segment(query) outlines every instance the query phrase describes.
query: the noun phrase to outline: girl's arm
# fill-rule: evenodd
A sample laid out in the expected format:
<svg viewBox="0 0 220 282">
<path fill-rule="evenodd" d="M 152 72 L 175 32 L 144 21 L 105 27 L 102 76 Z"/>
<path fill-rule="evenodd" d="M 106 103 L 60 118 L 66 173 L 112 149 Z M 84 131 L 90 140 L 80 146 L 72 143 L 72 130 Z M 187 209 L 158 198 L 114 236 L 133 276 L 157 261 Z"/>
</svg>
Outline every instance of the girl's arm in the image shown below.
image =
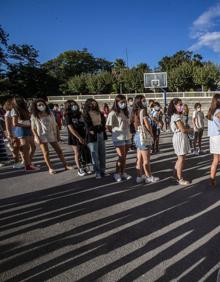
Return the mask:
<svg viewBox="0 0 220 282">
<path fill-rule="evenodd" d="M 183 133 L 188 134 L 191 130 L 192 129 L 185 128 L 185 127 L 182 121 L 180 120 L 179 119 L 176 123 L 177 126 L 179 130 Z"/>
<path fill-rule="evenodd" d="M 11 129 L 12 121 L 11 117 L 5 116 L 5 123 L 7 135 L 7 136 L 10 140 L 13 136 Z"/>
</svg>

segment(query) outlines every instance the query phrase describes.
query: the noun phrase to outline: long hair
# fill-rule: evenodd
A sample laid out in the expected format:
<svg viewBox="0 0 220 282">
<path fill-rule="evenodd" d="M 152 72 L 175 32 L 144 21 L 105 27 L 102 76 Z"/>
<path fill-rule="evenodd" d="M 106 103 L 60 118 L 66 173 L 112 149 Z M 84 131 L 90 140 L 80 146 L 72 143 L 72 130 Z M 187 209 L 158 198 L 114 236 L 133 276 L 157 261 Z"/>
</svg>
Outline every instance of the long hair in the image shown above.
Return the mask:
<svg viewBox="0 0 220 282">
<path fill-rule="evenodd" d="M 99 106 L 96 100 L 92 98 L 88 98 L 90 99 L 87 99 L 84 105 L 83 110 L 83 114 L 86 118 L 88 116 L 90 111 L 92 110 L 97 112 L 101 114 Z M 97 106 L 96 109 L 93 109 L 92 104 L 93 103 L 95 102 Z"/>
<path fill-rule="evenodd" d="M 8 98 L 4 104 L 3 109 L 6 111 L 11 111 L 13 107 L 13 98 L 9 98 L 9 100 Z"/>
<path fill-rule="evenodd" d="M 77 102 L 73 100 L 67 100 L 64 104 L 64 116 L 71 115 L 69 114 L 76 116 L 80 116 L 81 114 L 79 106 Z M 72 105 L 76 105 L 78 108 L 79 109 L 75 112 L 72 111 L 71 107 Z"/>
<path fill-rule="evenodd" d="M 120 94 L 119 94 L 115 97 L 115 101 L 114 102 L 111 110 L 115 112 L 116 112 L 117 116 L 120 112 L 123 112 L 127 118 L 128 116 L 129 118 L 129 113 L 127 107 L 124 109 L 123 110 L 119 108 L 118 103 L 123 100 L 125 100 L 127 104 L 126 97 L 124 95 Z"/>
<path fill-rule="evenodd" d="M 220 94 L 215 94 L 212 99 L 211 105 L 208 112 L 207 116 L 208 120 L 213 120 L 213 117 L 216 110 L 220 108 Z"/>
<path fill-rule="evenodd" d="M 51 112 L 47 104 L 44 99 L 40 98 L 38 99 L 37 99 L 34 101 L 33 102 L 31 108 L 31 113 L 32 113 L 34 117 L 39 118 L 39 114 L 41 113 L 37 108 L 37 104 L 40 102 L 44 104 L 46 107 L 45 113 L 46 112 L 49 116 L 51 113 Z"/>
<path fill-rule="evenodd" d="M 23 97 L 17 96 L 16 95 L 13 99 L 12 104 L 13 108 L 18 116 L 21 120 L 29 120 L 30 118 L 30 112 L 29 112 L 27 104 Z"/>
<path fill-rule="evenodd" d="M 178 98 L 175 98 L 171 100 L 169 105 L 168 107 L 168 111 L 167 111 L 169 116 L 171 117 L 173 114 L 177 114 L 177 112 L 175 106 L 180 102 L 182 102 L 182 100 Z"/>
</svg>

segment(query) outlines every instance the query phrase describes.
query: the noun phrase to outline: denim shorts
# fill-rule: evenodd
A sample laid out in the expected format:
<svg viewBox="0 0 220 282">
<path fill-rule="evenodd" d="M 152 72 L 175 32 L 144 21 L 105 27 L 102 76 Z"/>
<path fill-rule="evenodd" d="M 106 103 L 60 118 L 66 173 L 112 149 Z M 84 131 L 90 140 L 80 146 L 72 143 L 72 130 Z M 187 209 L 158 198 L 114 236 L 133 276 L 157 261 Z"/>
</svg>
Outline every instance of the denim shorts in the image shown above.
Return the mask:
<svg viewBox="0 0 220 282">
<path fill-rule="evenodd" d="M 132 143 L 131 139 L 127 140 L 125 140 L 113 141 L 114 148 L 115 147 L 119 147 L 127 145 L 131 145 Z"/>
<path fill-rule="evenodd" d="M 138 132 L 137 131 L 134 137 L 134 140 L 136 148 L 140 150 L 149 150 L 151 149 L 151 145 L 142 145 L 140 139 L 140 133 Z"/>
<path fill-rule="evenodd" d="M 32 131 L 30 128 L 20 127 L 15 127 L 14 131 L 15 137 L 20 138 L 28 137 L 29 136 L 33 136 Z"/>
</svg>

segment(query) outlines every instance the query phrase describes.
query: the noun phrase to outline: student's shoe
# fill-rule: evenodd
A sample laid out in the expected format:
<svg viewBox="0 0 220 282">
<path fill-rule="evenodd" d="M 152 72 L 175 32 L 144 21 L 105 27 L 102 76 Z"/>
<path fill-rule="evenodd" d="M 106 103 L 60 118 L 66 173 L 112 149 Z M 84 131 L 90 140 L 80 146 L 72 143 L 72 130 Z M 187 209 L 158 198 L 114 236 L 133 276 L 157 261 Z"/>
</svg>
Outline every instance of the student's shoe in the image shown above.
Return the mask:
<svg viewBox="0 0 220 282">
<path fill-rule="evenodd" d="M 86 172 L 81 168 L 79 168 L 78 171 L 78 175 L 81 176 L 85 176 L 86 174 Z"/>
<path fill-rule="evenodd" d="M 91 169 L 88 167 L 87 168 L 86 167 L 84 171 L 86 172 L 86 174 L 91 175 L 92 173 Z"/>
<path fill-rule="evenodd" d="M 121 182 L 122 180 L 121 175 L 117 173 L 115 173 L 114 176 L 115 181 L 117 182 Z"/>
<path fill-rule="evenodd" d="M 37 170 L 41 170 L 40 169 L 39 167 L 32 164 L 29 166 L 37 171 Z"/>
<path fill-rule="evenodd" d="M 100 173 L 97 173 L 96 175 L 96 179 L 101 179 L 102 177 Z"/>
<path fill-rule="evenodd" d="M 120 177 L 125 180 L 129 180 L 132 179 L 132 176 L 131 176 L 126 173 L 125 173 Z"/>
<path fill-rule="evenodd" d="M 53 169 L 49 169 L 49 174 L 51 175 L 55 175 L 56 173 L 57 172 Z"/>
<path fill-rule="evenodd" d="M 144 182 L 145 181 L 145 177 L 141 176 L 142 177 L 136 177 L 136 183 L 139 184 Z"/>
<path fill-rule="evenodd" d="M 190 185 L 190 182 L 186 180 L 182 179 L 180 179 L 179 181 L 178 179 L 178 183 L 183 186 L 186 186 Z"/>
<path fill-rule="evenodd" d="M 24 168 L 24 164 L 19 162 L 17 164 L 16 162 L 13 166 L 14 169 L 19 169 Z"/>
<path fill-rule="evenodd" d="M 31 165 L 27 165 L 25 168 L 26 173 L 27 172 L 32 172 L 37 171 L 40 169 L 38 168 L 37 168 Z"/>
<path fill-rule="evenodd" d="M 159 181 L 160 179 L 161 178 L 152 176 L 148 177 L 146 175 L 145 179 L 145 183 L 155 183 Z"/>
</svg>

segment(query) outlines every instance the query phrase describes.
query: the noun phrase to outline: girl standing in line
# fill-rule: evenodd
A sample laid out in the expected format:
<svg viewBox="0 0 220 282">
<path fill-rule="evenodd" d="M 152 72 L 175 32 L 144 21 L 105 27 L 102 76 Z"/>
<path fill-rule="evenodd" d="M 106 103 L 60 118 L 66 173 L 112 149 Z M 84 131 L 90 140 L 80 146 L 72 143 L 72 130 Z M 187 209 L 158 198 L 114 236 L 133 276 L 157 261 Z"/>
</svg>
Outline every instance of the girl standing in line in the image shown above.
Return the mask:
<svg viewBox="0 0 220 282">
<path fill-rule="evenodd" d="M 178 183 L 181 185 L 189 185 L 189 181 L 183 179 L 183 175 L 182 174 L 186 157 L 186 156 L 190 151 L 190 145 L 188 137 L 188 134 L 191 130 L 185 127 L 184 123 L 182 120 L 182 114 L 184 109 L 183 106 L 181 99 L 175 98 L 169 103 L 168 113 L 171 117 L 171 122 L 170 126 L 173 133 L 173 144 L 174 150 L 178 158 L 176 162 L 174 170 L 174 174 L 177 179 Z"/>
<path fill-rule="evenodd" d="M 86 138 L 85 126 L 79 106 L 74 100 L 69 100 L 65 102 L 64 111 L 65 123 L 67 127 L 68 131 L 68 145 L 71 145 L 74 153 L 75 162 L 78 169 L 78 175 L 80 176 L 84 176 L 87 174 L 91 174 L 91 172 L 89 168 L 84 168 L 80 160 L 80 152 L 84 145 L 85 147 L 85 136 Z"/>
<path fill-rule="evenodd" d="M 208 135 L 210 138 L 210 153 L 213 154 L 213 161 L 211 167 L 210 177 L 211 181 L 211 185 L 214 189 L 216 186 L 216 175 L 218 166 L 220 163 L 220 94 L 215 94 L 212 100 L 210 108 L 207 116 L 208 120 Z"/>
<path fill-rule="evenodd" d="M 44 157 L 44 159 L 49 170 L 49 174 L 53 175 L 57 172 L 54 170 L 49 157 L 49 152 L 48 143 L 52 146 L 55 151 L 60 159 L 66 171 L 67 170 L 73 167 L 68 166 L 64 158 L 63 153 L 60 147 L 58 142 L 60 138 L 59 135 L 59 131 L 54 115 L 50 110 L 46 102 L 42 99 L 38 99 L 32 103 L 32 109 L 31 122 L 32 130 L 34 134 L 36 142 L 39 144 Z"/>
<path fill-rule="evenodd" d="M 135 130 L 135 134 L 134 139 L 137 150 L 137 164 L 136 162 L 137 175 L 136 182 L 139 183 L 145 182 L 146 183 L 154 183 L 160 180 L 159 179 L 158 177 L 154 177 L 151 172 L 150 161 L 151 141 L 147 144 L 143 144 L 141 141 L 141 130 L 145 130 L 151 137 L 153 141 L 153 133 L 152 128 L 149 122 L 149 117 L 147 111 L 147 102 L 144 96 L 142 95 L 137 95 L 135 98 L 131 120 L 131 121 L 134 125 Z"/>
<path fill-rule="evenodd" d="M 105 157 L 106 153 L 105 148 L 105 140 L 107 140 L 105 125 L 106 120 L 104 116 L 101 112 L 98 103 L 93 99 L 87 99 L 84 105 L 83 112 L 83 118 L 85 123 L 87 144 L 90 150 L 93 166 L 95 174 L 97 179 L 99 179 L 105 176 L 106 163 L 106 159 Z"/>
<path fill-rule="evenodd" d="M 128 151 L 131 145 L 131 140 L 132 136 L 130 132 L 130 124 L 129 113 L 128 113 L 126 97 L 120 94 L 116 96 L 116 97 L 111 111 L 106 122 L 107 128 L 112 134 L 112 141 L 117 153 L 118 159 L 116 163 L 116 173 L 114 174 L 114 178 L 116 182 L 121 182 L 124 178 L 124 180 L 128 180 L 133 178 L 125 172 L 126 164 L 126 159 Z"/>
<path fill-rule="evenodd" d="M 31 126 L 30 113 L 28 110 L 27 104 L 23 98 L 21 97 L 17 97 L 13 98 L 11 115 L 12 119 L 12 124 L 15 129 L 14 133 L 16 138 L 19 139 L 20 147 L 20 149 L 24 163 L 25 168 L 26 172 L 39 170 L 38 168 L 33 165 L 32 164 L 33 157 L 35 152 L 36 148 L 34 141 L 33 134 L 31 130 Z"/>
</svg>

